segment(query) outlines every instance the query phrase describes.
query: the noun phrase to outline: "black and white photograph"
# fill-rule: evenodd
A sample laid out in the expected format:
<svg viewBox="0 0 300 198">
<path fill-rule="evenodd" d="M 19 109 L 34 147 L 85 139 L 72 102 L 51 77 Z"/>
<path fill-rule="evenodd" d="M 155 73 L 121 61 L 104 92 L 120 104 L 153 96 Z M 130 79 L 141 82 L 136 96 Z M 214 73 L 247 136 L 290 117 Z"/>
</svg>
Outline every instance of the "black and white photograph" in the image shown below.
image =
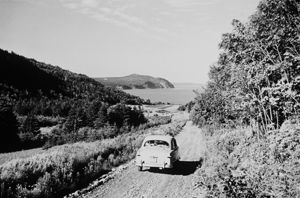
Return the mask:
<svg viewBox="0 0 300 198">
<path fill-rule="evenodd" d="M 300 198 L 300 0 L 0 0 L 0 198 Z"/>
</svg>

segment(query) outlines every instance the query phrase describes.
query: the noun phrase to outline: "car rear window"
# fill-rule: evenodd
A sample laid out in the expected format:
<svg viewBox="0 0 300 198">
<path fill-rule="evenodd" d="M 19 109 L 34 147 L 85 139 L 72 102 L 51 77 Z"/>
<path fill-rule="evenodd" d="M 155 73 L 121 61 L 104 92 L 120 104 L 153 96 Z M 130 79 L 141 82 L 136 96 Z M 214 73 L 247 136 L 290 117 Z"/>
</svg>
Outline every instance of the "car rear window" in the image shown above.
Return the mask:
<svg viewBox="0 0 300 198">
<path fill-rule="evenodd" d="M 161 140 L 150 140 L 146 141 L 144 145 L 145 147 L 148 146 L 160 146 L 169 147 L 169 143 L 165 141 Z"/>
</svg>

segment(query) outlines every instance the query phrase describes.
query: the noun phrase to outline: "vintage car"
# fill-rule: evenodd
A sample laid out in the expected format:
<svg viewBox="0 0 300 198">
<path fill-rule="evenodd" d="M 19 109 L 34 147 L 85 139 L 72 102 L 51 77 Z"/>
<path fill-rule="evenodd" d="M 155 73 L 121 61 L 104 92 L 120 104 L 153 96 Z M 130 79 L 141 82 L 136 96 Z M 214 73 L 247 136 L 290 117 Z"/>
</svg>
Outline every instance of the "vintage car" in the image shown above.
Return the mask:
<svg viewBox="0 0 300 198">
<path fill-rule="evenodd" d="M 169 168 L 167 169 L 173 168 L 175 163 L 179 161 L 180 158 L 179 153 L 179 148 L 174 137 L 167 135 L 151 135 L 147 137 L 146 137 L 143 142 L 141 147 L 138 151 L 136 157 L 136 165 L 138 166 L 138 170 L 140 171 L 145 167 L 151 167 L 149 168 L 156 167 L 162 169 Z"/>
</svg>

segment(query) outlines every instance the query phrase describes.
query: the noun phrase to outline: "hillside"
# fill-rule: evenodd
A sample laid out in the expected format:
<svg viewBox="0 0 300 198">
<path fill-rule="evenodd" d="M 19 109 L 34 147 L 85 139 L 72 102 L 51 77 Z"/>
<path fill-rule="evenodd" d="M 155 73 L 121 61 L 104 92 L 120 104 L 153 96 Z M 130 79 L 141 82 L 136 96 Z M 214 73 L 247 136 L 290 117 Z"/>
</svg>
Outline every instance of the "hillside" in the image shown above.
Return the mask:
<svg viewBox="0 0 300 198">
<path fill-rule="evenodd" d="M 89 127 L 93 129 L 98 129 L 111 126 L 113 133 L 108 135 L 113 136 L 118 133 L 125 124 L 128 128 L 137 127 L 139 124 L 147 122 L 139 109 L 133 109 L 125 104 L 133 104 L 138 105 L 145 102 L 141 98 L 128 94 L 120 90 L 105 86 L 93 79 L 81 74 L 77 74 L 63 69 L 15 54 L 0 49 L 0 129 L 1 133 L 0 140 L 0 152 L 4 152 L 39 147 L 47 145 L 51 147 L 53 145 L 79 141 L 76 136 L 79 129 L 85 127 Z M 55 127 L 55 133 L 48 133 L 46 135 L 40 132 L 42 127 Z M 92 140 L 102 138 L 107 136 L 99 133 L 92 135 Z M 109 129 L 104 131 L 108 134 Z"/>
<path fill-rule="evenodd" d="M 12 53 L 0 49 L 0 81 L 1 97 L 12 102 L 24 98 L 45 98 L 50 99 L 65 98 L 98 98 L 102 101 L 111 104 L 115 104 L 119 102 L 125 102 L 131 100 L 132 103 L 142 103 L 143 101 L 139 98 L 118 90 L 106 87 L 93 79 L 81 74 L 77 74 L 60 68 L 60 67 L 47 64 Z"/>
<path fill-rule="evenodd" d="M 125 89 L 147 89 L 168 88 L 174 88 L 173 84 L 167 80 L 163 78 L 156 78 L 151 76 L 135 74 L 132 74 L 127 76 L 121 77 L 116 77 L 98 78 L 94 78 L 98 81 L 105 85 L 112 87 L 120 88 Z"/>
</svg>

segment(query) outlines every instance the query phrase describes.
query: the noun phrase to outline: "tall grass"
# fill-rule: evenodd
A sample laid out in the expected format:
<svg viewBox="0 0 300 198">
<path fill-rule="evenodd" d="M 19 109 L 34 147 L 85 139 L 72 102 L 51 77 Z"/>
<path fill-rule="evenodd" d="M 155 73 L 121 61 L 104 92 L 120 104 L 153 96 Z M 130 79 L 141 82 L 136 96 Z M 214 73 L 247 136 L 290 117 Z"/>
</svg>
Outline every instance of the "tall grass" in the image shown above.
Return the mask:
<svg viewBox="0 0 300 198">
<path fill-rule="evenodd" d="M 51 148 L 47 153 L 38 154 L 28 158 L 22 159 L 15 159 L 0 166 L 0 169 L 1 197 L 61 197 L 69 193 L 86 185 L 93 180 L 103 174 L 111 170 L 111 168 L 119 165 L 129 160 L 134 158 L 136 150 L 139 148 L 145 136 L 153 131 L 153 128 L 146 130 L 140 130 L 118 136 L 114 138 L 93 142 L 80 142 L 72 144 L 67 144 Z M 162 132 L 166 133 L 171 130 L 177 131 L 173 133 L 178 133 L 184 125 L 181 121 L 177 123 L 165 126 Z"/>
<path fill-rule="evenodd" d="M 26 159 L 16 159 L 4 164 L 0 167 L 1 195 L 3 197 L 59 197 L 87 184 L 90 181 L 102 174 L 108 171 L 113 167 L 118 165 L 134 157 L 134 152 L 142 140 L 143 137 L 136 134 L 128 134 L 128 135 L 96 142 L 88 143 L 83 142 L 67 145 L 59 146 L 47 153 L 39 154 Z"/>
<path fill-rule="evenodd" d="M 198 182 L 199 187 L 204 189 L 207 193 L 207 197 L 300 197 L 300 124 L 287 124 L 279 130 L 270 131 L 268 135 L 262 139 L 258 139 L 252 134 L 250 129 L 241 129 L 218 131 L 214 131 L 213 136 L 207 136 L 207 140 L 208 147 L 203 166 L 198 172 Z M 212 134 L 211 130 L 208 134 Z"/>
<path fill-rule="evenodd" d="M 43 148 L 34 148 L 36 149 L 31 149 L 19 151 L 7 153 L 0 153 L 0 165 L 5 163 L 14 159 L 21 158 L 27 158 L 34 155 L 45 152 L 46 151 L 41 149 Z"/>
</svg>

